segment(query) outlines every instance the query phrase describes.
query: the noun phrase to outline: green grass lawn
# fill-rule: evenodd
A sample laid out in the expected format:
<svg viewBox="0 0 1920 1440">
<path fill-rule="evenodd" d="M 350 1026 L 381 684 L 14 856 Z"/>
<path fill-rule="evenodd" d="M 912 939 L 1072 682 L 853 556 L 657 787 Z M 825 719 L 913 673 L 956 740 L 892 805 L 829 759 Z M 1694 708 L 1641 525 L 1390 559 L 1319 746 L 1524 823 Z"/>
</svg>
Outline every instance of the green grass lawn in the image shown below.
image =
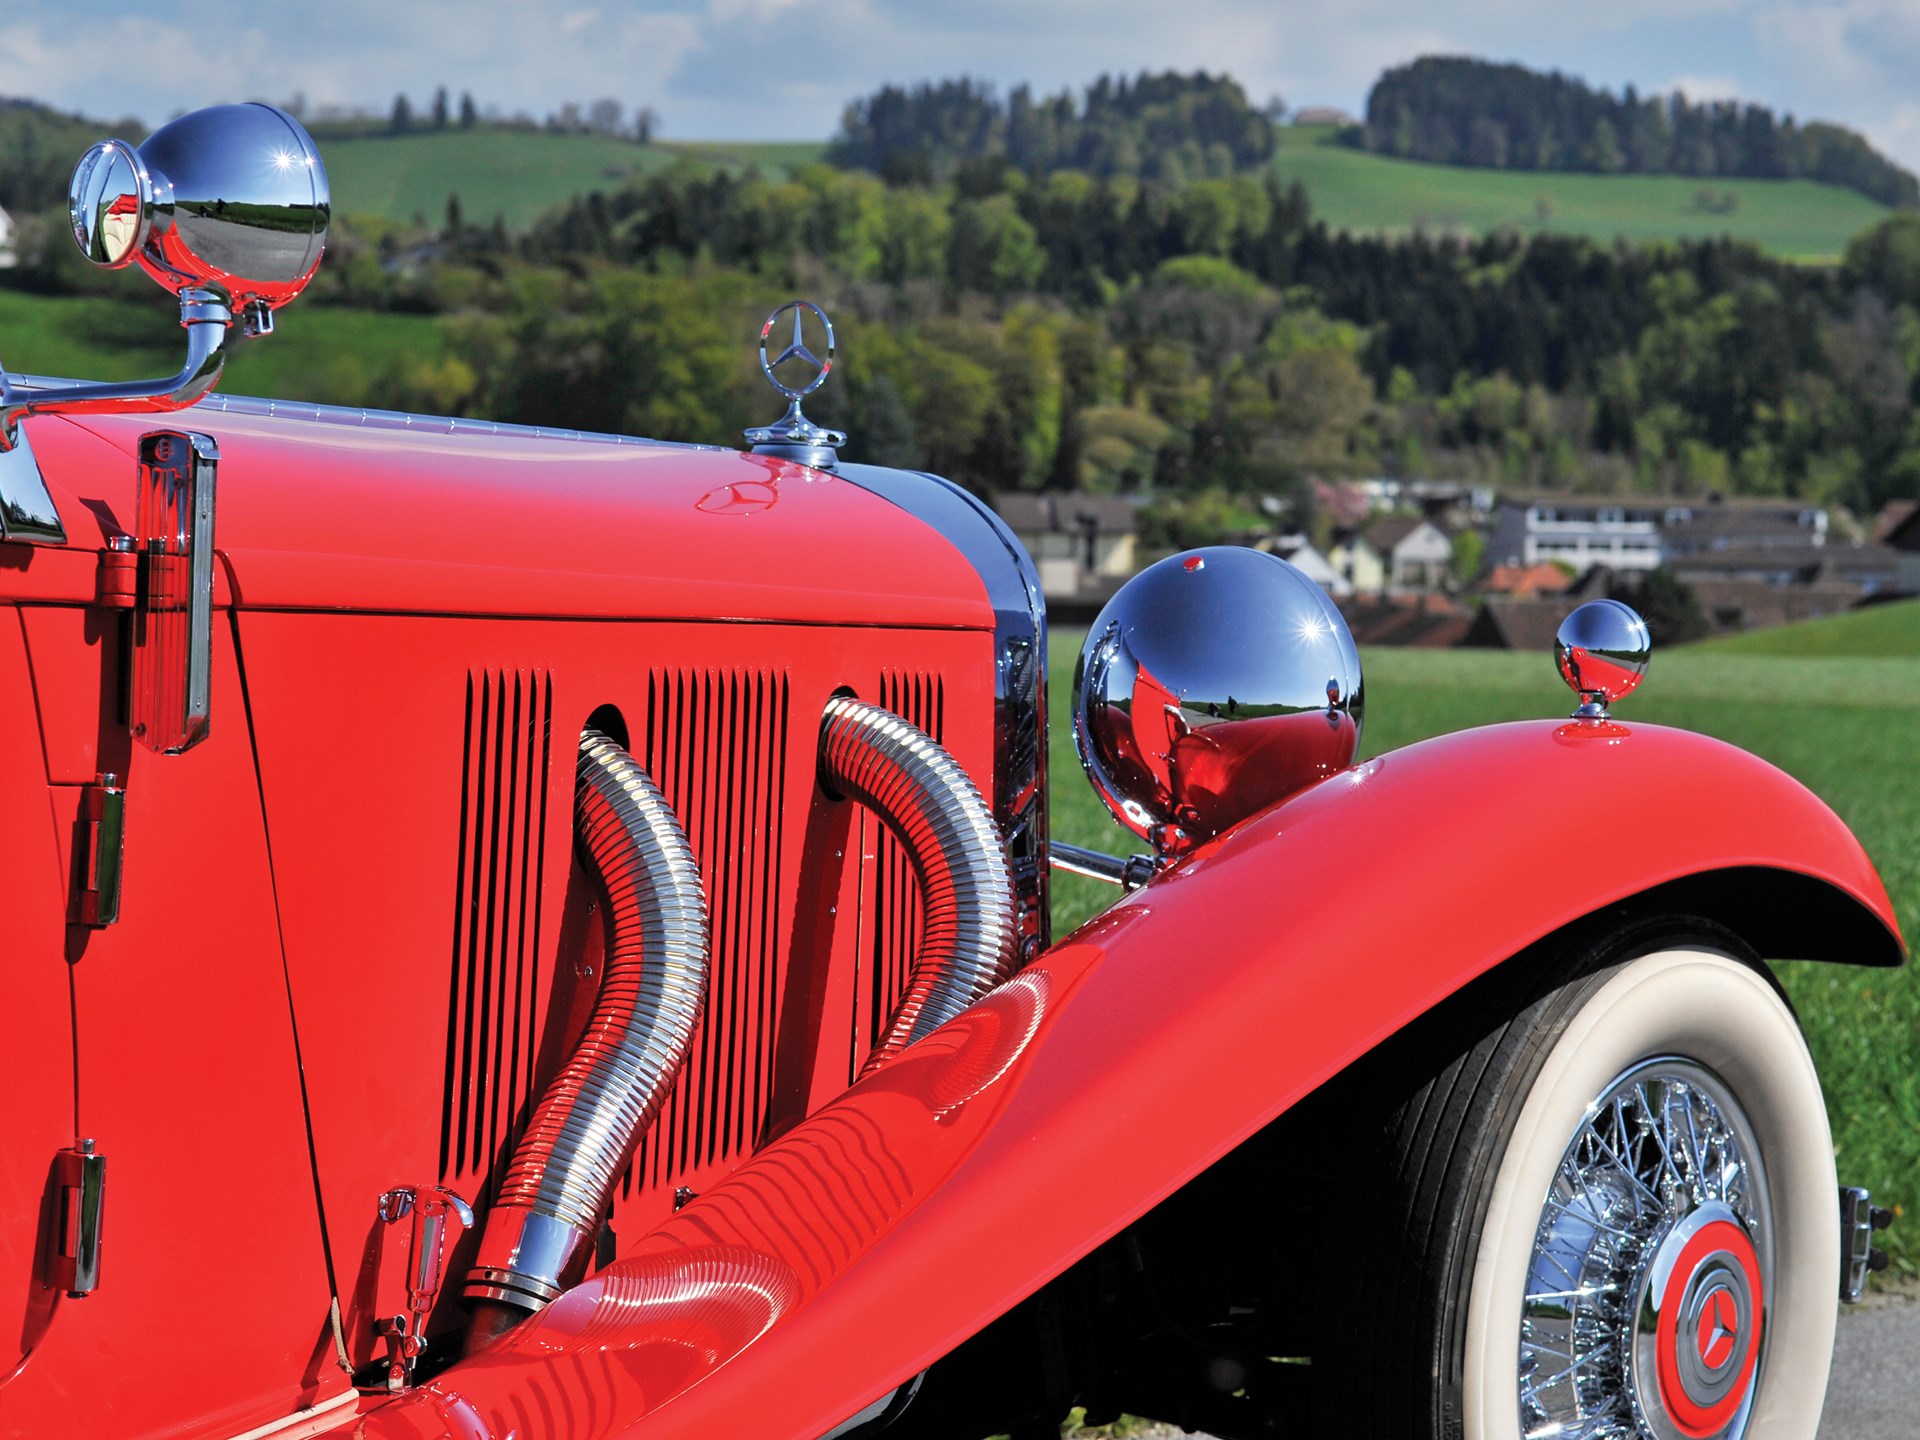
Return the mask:
<svg viewBox="0 0 1920 1440">
<path fill-rule="evenodd" d="M 1617 707 L 1618 718 L 1675 725 L 1715 735 L 1764 757 L 1812 787 L 1854 829 L 1881 872 L 1909 938 L 1920 930 L 1920 602 L 1659 654 L 1641 690 Z M 1827 1093 L 1841 1178 L 1898 1205 L 1904 1216 L 1885 1242 L 1910 1273 L 1920 1258 L 1920 1003 L 1920 966 L 1891 972 L 1795 962 L 1777 967 L 1801 1017 Z M 1363 656 L 1368 689 L 1364 751 L 1372 755 L 1467 725 L 1564 714 L 1571 702 L 1546 654 L 1374 649 Z M 1108 816 L 1079 771 L 1069 727 L 1071 676 L 1081 634 L 1058 630 L 1052 638 L 1052 827 L 1059 838 L 1116 852 L 1140 848 Z M 1056 874 L 1056 934 L 1110 902 L 1117 892 L 1096 882 Z M 1622 820 L 1615 843 L 1629 842 L 1631 820 Z M 1646 823 L 1658 823 L 1650 803 Z"/>
<path fill-rule="evenodd" d="M 185 348 L 176 305 L 134 271 L 118 276 L 128 293 L 125 298 L 41 297 L 0 289 L 0 363 L 17 372 L 99 380 L 121 380 L 172 375 L 184 360 Z M 437 361 L 445 352 L 445 332 L 433 317 L 295 305 L 279 322 L 275 336 L 246 342 L 230 332 L 232 350 L 219 388 L 228 393 L 295 399 L 311 398 L 322 388 L 315 377 L 341 378 L 343 367 L 362 383 L 395 361 L 410 356 L 424 362 Z M 327 393 L 343 393 L 336 383 Z"/>
<path fill-rule="evenodd" d="M 444 223 L 449 195 L 458 195 L 466 222 L 486 226 L 499 214 L 510 229 L 522 229 L 539 215 L 582 192 L 617 188 L 632 176 L 667 166 L 673 157 L 662 149 L 599 136 L 549 134 L 545 131 L 475 128 L 321 142 L 338 213 L 376 215 L 404 224 L 417 215 L 436 230 Z"/>
<path fill-rule="evenodd" d="M 1761 656 L 1845 656 L 1920 659 L 1920 599 L 1877 605 L 1818 620 L 1730 637 L 1705 647 L 1715 653 Z"/>
<path fill-rule="evenodd" d="M 1619 236 L 1637 242 L 1730 234 L 1783 256 L 1813 260 L 1837 258 L 1851 237 L 1889 212 L 1853 190 L 1811 182 L 1503 171 L 1434 165 L 1387 158 L 1333 143 L 1334 129 L 1281 127 L 1275 167 L 1283 181 L 1299 180 L 1307 191 L 1314 215 L 1337 229 L 1402 235 L 1420 226 L 1435 232 L 1513 230 L 1580 234 L 1607 242 Z M 1703 187 L 1738 195 L 1738 207 L 1726 215 L 1698 210 L 1694 200 Z"/>
<path fill-rule="evenodd" d="M 364 138 L 331 138 L 320 141 L 337 210 L 346 215 L 367 214 L 406 224 L 417 215 L 435 229 L 444 222 L 449 195 L 458 195 L 466 222 L 486 226 L 499 214 L 510 230 L 523 229 L 541 214 L 584 192 L 617 189 L 631 178 L 662 169 L 683 158 L 735 172 L 755 166 L 768 176 L 784 176 L 794 167 L 820 158 L 825 142 L 668 142 L 647 146 L 605 137 L 483 127 Z"/>
</svg>

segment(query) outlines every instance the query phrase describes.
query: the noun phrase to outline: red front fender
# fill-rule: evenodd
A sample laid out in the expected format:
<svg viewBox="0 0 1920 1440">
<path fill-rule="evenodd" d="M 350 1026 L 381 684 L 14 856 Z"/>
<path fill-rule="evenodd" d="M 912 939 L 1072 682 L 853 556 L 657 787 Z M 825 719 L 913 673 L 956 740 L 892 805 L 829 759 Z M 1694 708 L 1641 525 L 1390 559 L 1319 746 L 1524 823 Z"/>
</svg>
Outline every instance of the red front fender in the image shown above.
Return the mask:
<svg viewBox="0 0 1920 1440">
<path fill-rule="evenodd" d="M 1851 833 L 1806 788 L 1746 753 L 1685 731 L 1534 722 L 1479 729 L 1426 742 L 1350 770 L 1227 834 L 1058 945 L 1014 981 L 774 1143 L 603 1272 L 485 1353 L 355 1422 L 369 1436 L 819 1435 L 936 1359 L 1172 1192 L 1387 1036 L 1496 963 L 1587 914 L 1660 888 L 1682 909 L 1749 894 L 1770 921 L 1751 937 L 1764 952 L 1897 964 L 1903 950 L 1884 888 Z"/>
</svg>

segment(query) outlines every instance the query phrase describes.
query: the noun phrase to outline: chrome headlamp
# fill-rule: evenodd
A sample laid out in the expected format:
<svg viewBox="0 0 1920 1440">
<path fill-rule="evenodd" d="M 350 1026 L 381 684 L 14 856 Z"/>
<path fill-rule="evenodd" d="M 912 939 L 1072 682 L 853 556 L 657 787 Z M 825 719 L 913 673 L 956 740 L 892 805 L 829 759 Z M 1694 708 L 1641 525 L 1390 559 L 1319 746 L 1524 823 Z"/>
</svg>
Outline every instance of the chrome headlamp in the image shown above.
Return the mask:
<svg viewBox="0 0 1920 1440">
<path fill-rule="evenodd" d="M 252 103 L 204 108 L 165 124 L 136 149 L 123 140 L 103 140 L 82 157 L 69 192 L 69 209 L 75 240 L 90 260 L 110 269 L 135 261 L 168 290 L 210 289 L 255 329 L 270 328 L 265 316 L 298 295 L 318 268 L 330 222 L 330 197 L 327 173 L 309 134 L 275 106 Z"/>
<path fill-rule="evenodd" d="M 1359 654 L 1344 619 L 1326 594 L 1294 566 L 1271 554 L 1233 547 L 1206 547 L 1163 559 L 1126 583 L 1101 611 L 1081 651 L 1074 682 L 1075 737 L 1081 760 L 1098 794 L 1123 825 L 1165 850 L 1210 837 L 1352 762 L 1359 742 L 1364 697 Z"/>
</svg>

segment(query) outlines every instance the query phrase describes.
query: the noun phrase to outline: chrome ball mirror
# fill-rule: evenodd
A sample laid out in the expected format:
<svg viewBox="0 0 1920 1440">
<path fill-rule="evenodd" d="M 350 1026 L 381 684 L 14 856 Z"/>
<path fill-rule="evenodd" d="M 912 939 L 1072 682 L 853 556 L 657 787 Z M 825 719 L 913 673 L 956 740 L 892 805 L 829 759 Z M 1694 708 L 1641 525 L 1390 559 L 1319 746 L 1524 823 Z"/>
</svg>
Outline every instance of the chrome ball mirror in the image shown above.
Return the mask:
<svg viewBox="0 0 1920 1440">
<path fill-rule="evenodd" d="M 1347 625 L 1329 597 L 1299 570 L 1274 555 L 1235 547 L 1206 547 L 1162 559 L 1127 582 L 1101 611 L 1081 651 L 1074 679 L 1074 728 L 1080 758 L 1096 791 L 1121 823 L 1165 851 L 1210 837 L 1353 762 L 1360 736 L 1364 700 L 1360 660 Z"/>
<path fill-rule="evenodd" d="M 1642 681 L 1650 662 L 1651 640 L 1647 624 L 1635 610 L 1620 601 L 1604 599 L 1583 603 L 1561 623 L 1555 638 L 1555 662 L 1565 682 L 1581 699 L 1574 718 L 1606 720 L 1609 706 L 1633 691 Z"/>
<path fill-rule="evenodd" d="M 68 195 L 75 239 L 88 258 L 111 269 L 134 259 L 169 291 L 211 290 L 255 328 L 271 328 L 266 316 L 298 295 L 319 267 L 331 216 L 327 173 L 311 137 L 293 117 L 271 105 L 251 103 L 203 108 L 164 125 L 136 150 L 119 140 L 104 141 L 89 151 L 75 171 Z"/>
</svg>

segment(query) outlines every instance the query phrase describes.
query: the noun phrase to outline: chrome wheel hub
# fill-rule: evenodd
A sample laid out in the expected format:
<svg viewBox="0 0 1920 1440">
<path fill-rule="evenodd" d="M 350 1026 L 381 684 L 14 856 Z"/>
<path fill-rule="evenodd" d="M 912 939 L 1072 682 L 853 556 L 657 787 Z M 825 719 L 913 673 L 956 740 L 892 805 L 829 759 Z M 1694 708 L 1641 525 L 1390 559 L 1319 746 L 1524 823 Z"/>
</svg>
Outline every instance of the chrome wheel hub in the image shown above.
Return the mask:
<svg viewBox="0 0 1920 1440">
<path fill-rule="evenodd" d="M 1764 1352 L 1766 1303 L 1772 1259 L 1772 1230 L 1760 1157 L 1746 1118 L 1722 1080 L 1692 1061 L 1660 1059 L 1636 1065 L 1591 1104 L 1561 1157 L 1534 1237 L 1519 1339 L 1518 1398 L 1523 1435 L 1588 1440 L 1734 1440 L 1744 1432 Z"/>
</svg>

